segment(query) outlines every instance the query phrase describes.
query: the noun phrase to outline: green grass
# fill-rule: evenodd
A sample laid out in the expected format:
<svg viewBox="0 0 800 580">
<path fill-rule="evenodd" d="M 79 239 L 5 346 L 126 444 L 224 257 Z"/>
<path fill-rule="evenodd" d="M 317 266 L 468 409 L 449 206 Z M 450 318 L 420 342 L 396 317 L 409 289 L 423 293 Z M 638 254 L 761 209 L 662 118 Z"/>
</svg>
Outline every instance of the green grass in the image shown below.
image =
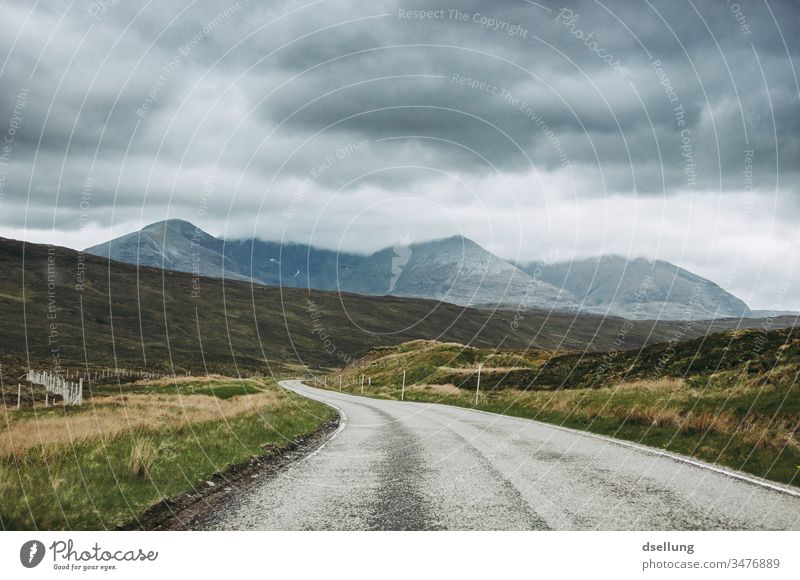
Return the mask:
<svg viewBox="0 0 800 580">
<path fill-rule="evenodd" d="M 20 458 L 7 457 L 0 462 L 0 528 L 11 530 L 48 529 L 58 530 L 112 529 L 132 520 L 147 508 L 163 499 L 189 492 L 204 484 L 203 480 L 232 464 L 237 464 L 286 446 L 297 437 L 309 435 L 335 416 L 335 412 L 326 406 L 282 390 L 278 394 L 277 403 L 261 410 L 225 420 L 213 420 L 176 427 L 165 426 L 160 429 L 138 429 L 104 440 L 94 439 L 67 446 L 31 449 Z M 232 396 L 235 385 L 223 385 L 214 388 L 214 395 Z"/>
<path fill-rule="evenodd" d="M 152 394 L 172 394 L 181 395 L 202 394 L 226 400 L 236 396 L 261 393 L 263 389 L 259 381 L 250 379 L 234 379 L 209 381 L 201 379 L 189 382 L 172 382 L 169 378 L 142 386 L 129 387 L 109 386 L 104 386 L 94 390 L 95 394 L 143 393 Z"/>
</svg>

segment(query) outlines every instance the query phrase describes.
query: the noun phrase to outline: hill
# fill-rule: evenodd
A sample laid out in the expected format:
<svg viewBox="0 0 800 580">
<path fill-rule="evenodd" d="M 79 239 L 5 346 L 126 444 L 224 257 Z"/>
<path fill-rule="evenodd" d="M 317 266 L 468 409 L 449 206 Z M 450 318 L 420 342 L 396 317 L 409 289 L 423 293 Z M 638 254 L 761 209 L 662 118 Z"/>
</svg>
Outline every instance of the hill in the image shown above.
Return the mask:
<svg viewBox="0 0 800 580">
<path fill-rule="evenodd" d="M 634 324 L 616 318 L 531 310 L 518 314 L 503 311 L 477 310 L 429 300 L 394 297 L 369 297 L 361 295 L 259 285 L 121 263 L 63 248 L 0 239 L 0 318 L 4 331 L 0 336 L 0 350 L 5 378 L 30 366 L 73 368 L 117 366 L 122 368 L 209 371 L 235 376 L 247 372 L 290 371 L 304 365 L 314 368 L 342 366 L 368 352 L 373 346 L 398 344 L 413 339 L 439 339 L 489 348 L 542 348 L 599 351 L 611 348 L 639 348 L 642 344 L 703 335 L 712 325 L 643 321 Z M 753 322 L 728 320 L 714 323 L 714 328 Z"/>
<path fill-rule="evenodd" d="M 702 377 L 719 377 L 732 372 L 745 376 L 753 376 L 776 372 L 778 368 L 794 369 L 795 373 L 800 373 L 800 331 L 795 328 L 768 330 L 761 328 L 712 333 L 706 336 L 685 341 L 670 341 L 625 351 L 593 352 L 571 352 L 543 349 L 514 350 L 510 349 L 489 350 L 455 343 L 420 340 L 399 345 L 372 349 L 369 354 L 341 372 L 345 374 L 363 374 L 377 384 L 394 383 L 405 368 L 407 372 L 407 380 L 411 383 L 451 385 L 461 389 L 474 390 L 477 384 L 477 365 L 482 364 L 481 389 L 556 390 L 598 388 L 626 382 L 665 378 L 682 379 L 694 384 Z"/>
</svg>

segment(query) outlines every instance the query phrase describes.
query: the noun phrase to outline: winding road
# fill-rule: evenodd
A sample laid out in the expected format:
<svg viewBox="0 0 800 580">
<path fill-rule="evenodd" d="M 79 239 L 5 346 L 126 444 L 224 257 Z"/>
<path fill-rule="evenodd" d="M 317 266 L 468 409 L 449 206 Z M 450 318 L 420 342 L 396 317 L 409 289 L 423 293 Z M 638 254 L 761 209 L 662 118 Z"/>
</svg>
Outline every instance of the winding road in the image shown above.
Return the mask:
<svg viewBox="0 0 800 580">
<path fill-rule="evenodd" d="M 339 430 L 319 449 L 262 481 L 204 518 L 203 529 L 334 530 L 435 530 L 444 529 L 521 530 L 800 529 L 800 492 L 655 450 L 542 423 L 443 405 L 379 400 L 309 387 L 298 381 L 284 381 L 283 387 L 338 408 L 343 417 Z"/>
</svg>

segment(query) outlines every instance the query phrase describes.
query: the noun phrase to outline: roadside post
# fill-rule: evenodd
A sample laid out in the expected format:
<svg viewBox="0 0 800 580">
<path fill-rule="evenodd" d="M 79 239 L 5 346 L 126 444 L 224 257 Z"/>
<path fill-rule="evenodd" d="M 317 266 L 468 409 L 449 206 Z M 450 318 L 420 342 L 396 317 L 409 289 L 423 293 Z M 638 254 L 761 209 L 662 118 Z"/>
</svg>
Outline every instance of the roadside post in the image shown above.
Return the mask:
<svg viewBox="0 0 800 580">
<path fill-rule="evenodd" d="M 402 379 L 401 396 L 401 401 L 405 400 L 404 399 L 404 395 L 406 378 L 406 371 L 404 368 L 403 373 Z"/>
<path fill-rule="evenodd" d="M 481 374 L 483 363 L 479 363 L 478 366 L 477 383 L 476 387 L 476 391 L 475 406 L 477 406 L 478 405 L 480 384 Z"/>
</svg>

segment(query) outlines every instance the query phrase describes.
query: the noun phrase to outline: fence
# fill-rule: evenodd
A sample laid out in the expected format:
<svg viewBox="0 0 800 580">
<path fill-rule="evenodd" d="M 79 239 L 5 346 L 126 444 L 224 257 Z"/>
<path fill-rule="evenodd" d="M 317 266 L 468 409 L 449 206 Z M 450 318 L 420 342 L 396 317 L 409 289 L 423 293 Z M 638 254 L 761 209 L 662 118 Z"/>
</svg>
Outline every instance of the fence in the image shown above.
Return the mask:
<svg viewBox="0 0 800 580">
<path fill-rule="evenodd" d="M 72 371 L 68 370 L 63 372 L 66 379 L 74 378 L 75 379 L 83 379 L 87 381 L 100 381 L 108 379 L 124 378 L 131 379 L 158 379 L 169 376 L 191 376 L 191 372 L 177 373 L 167 374 L 162 372 L 107 368 L 99 370 L 87 372 L 79 371 Z"/>
<path fill-rule="evenodd" d="M 83 380 L 81 377 L 77 383 L 68 381 L 60 376 L 46 371 L 38 372 L 30 369 L 27 374 L 27 379 L 30 383 L 44 386 L 50 392 L 61 396 L 67 405 L 81 405 L 83 401 Z"/>
</svg>

